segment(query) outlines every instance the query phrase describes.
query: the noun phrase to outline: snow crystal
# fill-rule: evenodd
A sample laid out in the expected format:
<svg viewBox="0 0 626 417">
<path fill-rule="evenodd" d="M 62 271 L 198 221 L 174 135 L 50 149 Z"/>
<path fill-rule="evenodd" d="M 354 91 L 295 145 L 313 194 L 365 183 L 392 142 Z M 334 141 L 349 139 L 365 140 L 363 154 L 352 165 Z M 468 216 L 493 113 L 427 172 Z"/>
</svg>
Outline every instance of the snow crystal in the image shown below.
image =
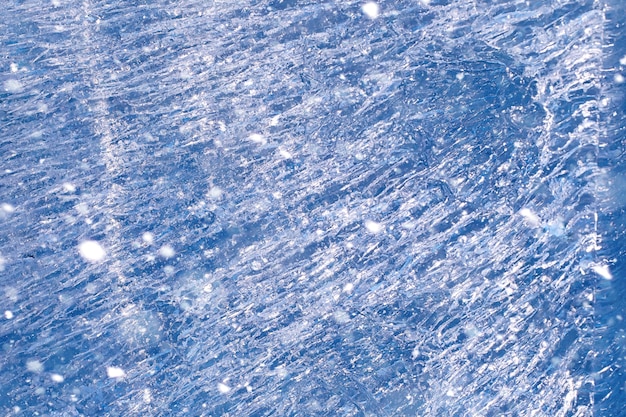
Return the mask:
<svg viewBox="0 0 626 417">
<path fill-rule="evenodd" d="M 44 368 L 42 363 L 38 360 L 32 359 L 33 360 L 28 360 L 26 363 L 26 367 L 28 371 L 35 373 L 39 373 L 43 371 Z"/>
<path fill-rule="evenodd" d="M 367 220 L 365 223 L 365 226 L 369 232 L 375 234 L 380 233 L 383 229 L 384 228 L 382 224 L 371 220 Z"/>
<path fill-rule="evenodd" d="M 98 262 L 103 260 L 106 256 L 106 252 L 102 246 L 97 242 L 92 240 L 88 240 L 83 242 L 79 246 L 79 251 L 81 256 L 86 260 L 90 262 Z"/>
<path fill-rule="evenodd" d="M 377 3 L 373 2 L 368 2 L 362 6 L 362 10 L 365 15 L 371 19 L 375 19 L 379 16 L 380 10 L 379 6 Z"/>
<path fill-rule="evenodd" d="M 217 386 L 219 392 L 223 394 L 225 394 L 231 391 L 231 387 L 225 384 L 220 382 Z"/>
<path fill-rule="evenodd" d="M 8 80 L 4 82 L 4 90 L 10 93 L 17 93 L 22 91 L 23 87 L 22 83 L 18 80 L 12 79 Z"/>
<path fill-rule="evenodd" d="M 169 245 L 165 245 L 160 248 L 158 252 L 160 256 L 166 259 L 168 259 L 174 257 L 175 253 L 174 249 Z"/>
<path fill-rule="evenodd" d="M 6 310 L 4 313 L 5 318 L 9 320 L 13 318 L 14 316 L 13 312 L 9 310 Z"/>
<path fill-rule="evenodd" d="M 19 68 L 17 64 L 15 63 L 11 63 L 10 66 L 10 71 L 11 73 L 15 73 L 18 72 Z"/>
<path fill-rule="evenodd" d="M 107 376 L 110 378 L 122 378 L 126 376 L 125 372 L 122 368 L 110 366 L 111 367 L 107 367 L 106 372 L 107 370 Z"/>
</svg>

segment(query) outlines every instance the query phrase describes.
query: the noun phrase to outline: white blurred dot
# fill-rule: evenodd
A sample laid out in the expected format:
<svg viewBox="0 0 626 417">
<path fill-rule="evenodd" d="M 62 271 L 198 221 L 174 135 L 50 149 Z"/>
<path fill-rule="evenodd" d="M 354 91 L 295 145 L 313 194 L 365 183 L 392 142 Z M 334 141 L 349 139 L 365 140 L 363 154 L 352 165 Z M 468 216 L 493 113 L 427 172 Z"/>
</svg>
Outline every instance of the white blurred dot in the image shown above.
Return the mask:
<svg viewBox="0 0 626 417">
<path fill-rule="evenodd" d="M 122 378 L 126 375 L 124 370 L 122 368 L 116 367 L 107 367 L 107 376 L 110 378 Z"/>
<path fill-rule="evenodd" d="M 254 133 L 249 136 L 249 140 L 250 140 L 255 143 L 262 144 L 266 144 L 267 142 L 266 138 L 260 134 Z"/>
<path fill-rule="evenodd" d="M 619 62 L 621 63 L 619 64 L 626 66 L 626 55 L 622 57 Z"/>
<path fill-rule="evenodd" d="M 10 66 L 10 71 L 11 73 L 15 73 L 18 72 L 19 67 L 18 66 L 16 63 L 11 63 Z"/>
<path fill-rule="evenodd" d="M 614 81 L 618 84 L 620 84 L 624 83 L 625 79 L 623 75 L 620 74 L 616 74 L 614 77 Z"/>
<path fill-rule="evenodd" d="M 174 257 L 175 253 L 174 249 L 169 245 L 165 245 L 160 248 L 158 252 L 161 257 L 168 259 Z"/>
<path fill-rule="evenodd" d="M 279 149 L 279 155 L 285 159 L 290 159 L 293 157 L 291 153 L 284 149 Z"/>
<path fill-rule="evenodd" d="M 371 220 L 367 220 L 365 223 L 365 226 L 370 233 L 374 233 L 375 234 L 379 233 L 383 230 L 383 226 L 381 223 L 375 222 Z"/>
<path fill-rule="evenodd" d="M 223 394 L 225 394 L 231 391 L 231 387 L 225 384 L 220 382 L 217 387 L 218 387 L 218 391 Z"/>
<path fill-rule="evenodd" d="M 15 212 L 15 207 L 12 205 L 8 203 L 4 203 L 0 205 L 0 209 L 6 213 L 10 214 L 11 213 Z"/>
<path fill-rule="evenodd" d="M 76 191 L 76 187 L 72 184 L 68 182 L 67 182 L 63 184 L 63 189 L 64 191 L 69 193 L 73 193 Z"/>
<path fill-rule="evenodd" d="M 12 319 L 13 319 L 14 315 L 12 311 L 8 310 L 7 309 L 4 313 L 5 318 L 9 320 Z"/>
<path fill-rule="evenodd" d="M 213 200 L 217 200 L 221 198 L 223 193 L 222 189 L 220 187 L 214 186 L 210 188 L 207 194 L 209 198 Z"/>
<path fill-rule="evenodd" d="M 612 280 L 613 277 L 607 265 L 593 265 L 592 270 L 597 274 L 603 278 L 607 280 Z"/>
<path fill-rule="evenodd" d="M 20 81 L 13 79 L 11 79 L 4 82 L 4 90 L 10 93 L 17 93 L 21 91 L 22 91 L 23 87 L 22 83 Z"/>
<path fill-rule="evenodd" d="M 371 19 L 375 19 L 379 16 L 380 10 L 379 6 L 377 3 L 373 2 L 368 2 L 362 6 L 362 12 Z"/>
<path fill-rule="evenodd" d="M 148 232 L 144 232 L 142 235 L 142 240 L 147 244 L 152 244 L 154 241 L 154 236 L 152 233 Z"/>
<path fill-rule="evenodd" d="M 541 222 L 538 216 L 528 208 L 524 208 L 519 211 L 519 214 L 523 216 L 528 223 L 532 226 L 535 227 L 540 226 Z"/>
<path fill-rule="evenodd" d="M 461 73 L 457 73 L 456 76 L 457 80 L 461 81 L 462 80 L 464 79 L 465 75 L 464 73 L 460 72 Z"/>
<path fill-rule="evenodd" d="M 346 283 L 343 288 L 343 292 L 350 294 L 351 294 L 354 288 L 354 285 L 351 283 Z"/>
<path fill-rule="evenodd" d="M 106 252 L 102 246 L 97 242 L 92 240 L 88 240 L 83 242 L 79 246 L 79 251 L 81 256 L 86 260 L 90 262 L 98 262 L 103 260 L 106 256 Z"/>
<path fill-rule="evenodd" d="M 26 363 L 27 370 L 31 372 L 38 373 L 42 372 L 44 368 L 42 363 L 40 361 L 36 360 L 32 359 L 34 360 L 28 360 Z"/>
<path fill-rule="evenodd" d="M 64 382 L 64 378 L 62 375 L 54 373 L 55 374 L 51 374 L 51 378 L 53 382 L 60 383 Z"/>
</svg>

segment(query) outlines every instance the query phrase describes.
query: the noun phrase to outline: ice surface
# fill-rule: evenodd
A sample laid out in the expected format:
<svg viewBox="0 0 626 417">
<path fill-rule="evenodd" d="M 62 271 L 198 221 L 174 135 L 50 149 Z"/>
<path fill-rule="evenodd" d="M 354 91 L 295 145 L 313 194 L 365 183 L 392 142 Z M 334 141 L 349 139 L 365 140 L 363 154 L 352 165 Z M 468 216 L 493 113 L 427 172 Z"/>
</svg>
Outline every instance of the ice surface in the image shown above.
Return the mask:
<svg viewBox="0 0 626 417">
<path fill-rule="evenodd" d="M 623 413 L 625 378 L 624 249 L 626 245 L 626 181 L 624 133 L 625 7 L 618 0 L 317 2 L 301 0 L 267 0 L 238 2 L 82 0 L 11 0 L 0 9 L 0 309 L 0 414 L 87 416 L 617 416 Z"/>
</svg>

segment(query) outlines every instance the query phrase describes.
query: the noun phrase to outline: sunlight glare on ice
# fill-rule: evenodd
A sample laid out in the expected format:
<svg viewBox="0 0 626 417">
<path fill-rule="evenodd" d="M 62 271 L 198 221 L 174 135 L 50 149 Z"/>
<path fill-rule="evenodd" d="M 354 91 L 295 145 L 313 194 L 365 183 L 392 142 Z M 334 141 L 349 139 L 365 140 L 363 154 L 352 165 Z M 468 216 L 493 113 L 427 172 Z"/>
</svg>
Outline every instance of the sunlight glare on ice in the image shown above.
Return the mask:
<svg viewBox="0 0 626 417">
<path fill-rule="evenodd" d="M 368 2 L 362 6 L 362 9 L 363 13 L 371 19 L 375 19 L 379 16 L 380 10 L 379 6 L 377 3 L 373 2 Z"/>
<path fill-rule="evenodd" d="M 97 242 L 92 240 L 88 240 L 83 242 L 79 246 L 79 251 L 81 256 L 86 260 L 90 262 L 98 262 L 103 260 L 106 256 L 106 252 L 102 246 Z"/>
</svg>

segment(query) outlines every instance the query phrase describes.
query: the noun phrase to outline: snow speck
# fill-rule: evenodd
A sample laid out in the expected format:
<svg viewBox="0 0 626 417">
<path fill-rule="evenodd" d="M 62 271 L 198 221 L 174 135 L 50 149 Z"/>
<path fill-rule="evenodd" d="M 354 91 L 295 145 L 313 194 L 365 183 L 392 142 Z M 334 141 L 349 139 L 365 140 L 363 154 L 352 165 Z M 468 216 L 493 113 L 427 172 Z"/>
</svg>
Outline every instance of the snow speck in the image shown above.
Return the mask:
<svg viewBox="0 0 626 417">
<path fill-rule="evenodd" d="M 625 82 L 625 77 L 621 74 L 615 74 L 614 76 L 614 80 L 617 84 L 621 84 Z"/>
<path fill-rule="evenodd" d="M 88 240 L 83 242 L 79 246 L 79 251 L 81 256 L 86 260 L 90 262 L 98 262 L 103 260 L 106 256 L 106 252 L 102 246 L 97 242 L 92 240 Z"/>
<path fill-rule="evenodd" d="M 231 387 L 225 384 L 220 382 L 217 386 L 219 392 L 223 394 L 229 393 L 231 391 Z"/>
<path fill-rule="evenodd" d="M 149 404 L 152 402 L 152 394 L 150 389 L 149 388 L 145 388 L 143 391 L 143 399 L 144 403 Z"/>
<path fill-rule="evenodd" d="M 214 186 L 209 189 L 209 190 L 207 194 L 208 198 L 212 200 L 218 200 L 222 197 L 223 193 L 223 191 L 220 187 Z"/>
<path fill-rule="evenodd" d="M 142 240 L 147 244 L 152 244 L 154 241 L 154 235 L 150 232 L 144 232 L 142 235 Z"/>
<path fill-rule="evenodd" d="M 0 205 L 0 209 L 4 212 L 8 214 L 15 212 L 15 207 L 12 205 L 8 203 L 4 203 Z"/>
<path fill-rule="evenodd" d="M 11 63 L 10 66 L 10 71 L 11 73 L 15 73 L 18 72 L 19 68 L 17 64 L 15 63 Z"/>
<path fill-rule="evenodd" d="M 519 213 L 526 221 L 529 225 L 535 227 L 539 226 L 541 222 L 538 216 L 528 208 L 524 208 L 519 211 Z"/>
<path fill-rule="evenodd" d="M 110 378 L 122 378 L 126 376 L 125 372 L 122 368 L 116 367 L 114 367 L 110 366 L 112 367 L 107 367 L 107 376 Z"/>
<path fill-rule="evenodd" d="M 365 223 L 365 226 L 369 232 L 375 234 L 380 233 L 383 229 L 384 228 L 382 224 L 371 220 L 367 220 Z"/>
<path fill-rule="evenodd" d="M 354 289 L 354 285 L 351 283 L 346 283 L 343 288 L 343 292 L 349 294 L 351 294 L 352 293 Z"/>
<path fill-rule="evenodd" d="M 339 324 L 344 324 L 349 322 L 350 321 L 350 317 L 348 313 L 342 310 L 338 310 L 333 313 L 333 317 L 335 321 Z"/>
<path fill-rule="evenodd" d="M 464 73 L 460 72 L 456 74 L 456 79 L 460 81 L 464 79 L 465 75 Z"/>
<path fill-rule="evenodd" d="M 14 79 L 10 79 L 4 82 L 4 89 L 6 92 L 13 93 L 17 93 L 21 91 L 22 91 L 23 87 L 22 83 L 18 80 Z"/>
<path fill-rule="evenodd" d="M 26 363 L 26 367 L 28 371 L 35 373 L 39 373 L 43 371 L 44 368 L 42 363 L 38 360 L 32 359 L 33 360 L 28 360 Z"/>
<path fill-rule="evenodd" d="M 292 154 L 288 151 L 284 149 L 279 149 L 279 155 L 285 159 L 291 159 L 293 158 Z"/>
<path fill-rule="evenodd" d="M 6 310 L 4 313 L 5 318 L 9 320 L 13 318 L 14 316 L 13 312 L 9 310 Z"/>
<path fill-rule="evenodd" d="M 607 265 L 594 265 L 592 268 L 593 271 L 601 277 L 607 280 L 612 280 L 613 277 Z"/>
<path fill-rule="evenodd" d="M 266 138 L 262 135 L 256 133 L 249 135 L 249 140 L 255 143 L 263 145 L 267 143 L 267 142 Z"/>
<path fill-rule="evenodd" d="M 626 66 L 626 55 L 622 57 L 619 62 L 621 63 L 619 64 Z"/>
<path fill-rule="evenodd" d="M 69 193 L 74 193 L 76 190 L 76 186 L 71 183 L 67 182 L 63 184 L 63 191 Z"/>
<path fill-rule="evenodd" d="M 175 252 L 173 248 L 169 245 L 165 245 L 160 248 L 158 252 L 160 256 L 166 259 L 167 259 L 171 258 L 175 256 Z"/>
<path fill-rule="evenodd" d="M 374 2 L 366 2 L 362 7 L 362 11 L 365 15 L 371 19 L 375 19 L 379 16 L 380 12 L 380 8 L 378 4 Z"/>
<path fill-rule="evenodd" d="M 52 382 L 60 383 L 64 382 L 64 378 L 63 376 L 59 374 L 54 373 L 50 375 Z"/>
</svg>

